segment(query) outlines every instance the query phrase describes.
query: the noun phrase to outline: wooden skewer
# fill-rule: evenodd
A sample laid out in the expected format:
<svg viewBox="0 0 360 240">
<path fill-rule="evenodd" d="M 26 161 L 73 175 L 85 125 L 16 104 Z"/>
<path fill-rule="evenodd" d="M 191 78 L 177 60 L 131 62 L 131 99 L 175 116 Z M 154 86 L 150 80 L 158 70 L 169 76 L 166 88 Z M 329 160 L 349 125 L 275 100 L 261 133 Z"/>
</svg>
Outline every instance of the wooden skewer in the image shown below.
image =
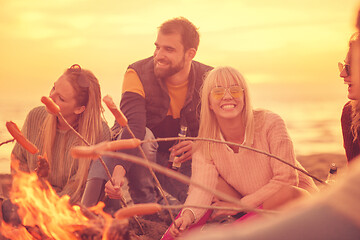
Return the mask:
<svg viewBox="0 0 360 240">
<path fill-rule="evenodd" d="M 11 139 L 0 143 L 0 147 L 1 146 L 5 144 L 10 143 L 15 141 L 15 139 Z"/>
<path fill-rule="evenodd" d="M 155 142 L 164 141 L 173 141 L 178 139 L 185 140 L 202 141 L 206 141 L 224 144 L 231 145 L 246 149 L 262 154 L 266 155 L 275 159 L 299 171 L 319 182 L 325 185 L 329 185 L 326 182 L 315 176 L 311 174 L 305 170 L 298 167 L 284 160 L 279 157 L 261 150 L 244 145 L 227 141 L 206 138 L 192 137 L 170 137 L 168 138 L 161 138 L 145 140 L 142 141 L 143 143 L 148 142 L 152 142 L 157 141 Z"/>
<path fill-rule="evenodd" d="M 215 196 L 228 202 L 233 203 L 237 205 L 243 209 L 243 211 L 250 212 L 267 213 L 268 210 L 257 209 L 246 206 L 241 203 L 239 199 L 229 195 L 217 190 L 209 188 L 198 183 L 192 180 L 188 177 L 182 174 L 175 171 L 169 169 L 160 165 L 149 161 L 150 162 L 143 161 L 143 159 L 135 156 L 119 152 L 114 152 L 100 151 L 97 153 L 106 156 L 122 159 L 128 161 L 147 167 L 151 166 L 152 169 L 156 171 L 166 175 L 179 181 L 189 185 L 192 184 L 196 187 L 200 188 L 208 192 L 210 192 Z"/>
</svg>

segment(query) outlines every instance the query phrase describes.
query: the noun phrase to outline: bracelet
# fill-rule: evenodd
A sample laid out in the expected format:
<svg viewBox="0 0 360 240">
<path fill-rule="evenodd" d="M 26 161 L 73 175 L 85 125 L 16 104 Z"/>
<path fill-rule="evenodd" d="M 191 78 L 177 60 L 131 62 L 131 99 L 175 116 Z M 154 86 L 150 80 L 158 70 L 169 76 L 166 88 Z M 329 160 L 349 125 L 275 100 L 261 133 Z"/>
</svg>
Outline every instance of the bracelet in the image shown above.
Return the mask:
<svg viewBox="0 0 360 240">
<path fill-rule="evenodd" d="M 184 208 L 181 213 L 180 216 L 182 216 L 185 210 L 189 210 L 193 215 L 194 219 L 191 224 L 193 224 L 196 220 L 196 216 L 194 212 L 191 208 Z"/>
</svg>

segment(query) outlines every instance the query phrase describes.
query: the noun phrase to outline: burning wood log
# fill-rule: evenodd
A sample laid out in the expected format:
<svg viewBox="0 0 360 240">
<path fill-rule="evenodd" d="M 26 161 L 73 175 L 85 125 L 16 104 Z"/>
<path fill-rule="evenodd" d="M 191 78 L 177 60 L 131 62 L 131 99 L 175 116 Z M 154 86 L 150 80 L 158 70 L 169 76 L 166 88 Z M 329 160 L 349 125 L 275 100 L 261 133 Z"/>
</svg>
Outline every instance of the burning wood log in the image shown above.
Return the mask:
<svg viewBox="0 0 360 240">
<path fill-rule="evenodd" d="M 73 225 L 74 230 L 73 231 L 75 236 L 79 239 L 90 239 L 95 240 L 99 239 L 99 240 L 103 239 L 116 240 L 128 239 L 130 240 L 135 239 L 136 235 L 130 231 L 129 227 L 129 223 L 127 219 L 121 220 L 114 219 L 110 219 L 110 221 L 106 220 L 102 215 L 92 215 L 92 219 L 86 224 Z M 84 209 L 81 210 L 89 211 Z"/>
<path fill-rule="evenodd" d="M 110 227 L 107 229 L 106 234 L 107 239 L 130 240 L 140 239 L 134 234 L 135 233 L 129 231 L 129 221 L 126 219 L 121 220 L 115 219 L 114 218 L 111 222 Z"/>
<path fill-rule="evenodd" d="M 26 229 L 33 238 L 34 236 L 34 239 L 39 240 L 51 240 L 53 239 L 49 237 L 44 234 L 38 226 L 25 226 Z"/>
<path fill-rule="evenodd" d="M 12 203 L 10 199 L 5 199 L 2 203 L 1 212 L 2 210 L 2 218 L 5 222 L 14 226 L 17 226 L 21 224 L 21 221 L 18 214 L 17 215 L 18 206 Z"/>
</svg>

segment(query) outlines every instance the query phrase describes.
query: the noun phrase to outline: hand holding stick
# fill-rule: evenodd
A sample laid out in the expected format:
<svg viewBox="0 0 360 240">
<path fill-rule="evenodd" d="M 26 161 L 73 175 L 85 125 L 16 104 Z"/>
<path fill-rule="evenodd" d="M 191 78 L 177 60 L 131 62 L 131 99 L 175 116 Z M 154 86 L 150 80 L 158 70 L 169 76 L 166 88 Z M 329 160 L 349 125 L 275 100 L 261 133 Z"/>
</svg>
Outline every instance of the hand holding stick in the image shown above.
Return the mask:
<svg viewBox="0 0 360 240">
<path fill-rule="evenodd" d="M 114 103 L 112 99 L 109 95 L 108 95 L 103 98 L 103 100 L 107 106 L 113 114 L 116 120 L 119 124 L 122 127 L 126 127 L 126 128 L 133 138 L 134 139 L 136 139 L 136 137 L 130 128 L 128 124 L 128 121 L 126 117 L 117 107 Z M 166 205 L 170 205 L 167 199 L 164 191 L 158 179 L 155 174 L 150 165 L 147 166 L 156 183 L 157 187 L 158 187 L 163 198 L 166 204 Z M 146 161 L 146 162 L 150 162 L 146 156 L 141 146 L 139 145 L 138 144 L 138 148 L 142 156 Z M 175 219 L 171 211 L 169 209 L 168 211 L 172 221 L 175 226 Z"/>
</svg>

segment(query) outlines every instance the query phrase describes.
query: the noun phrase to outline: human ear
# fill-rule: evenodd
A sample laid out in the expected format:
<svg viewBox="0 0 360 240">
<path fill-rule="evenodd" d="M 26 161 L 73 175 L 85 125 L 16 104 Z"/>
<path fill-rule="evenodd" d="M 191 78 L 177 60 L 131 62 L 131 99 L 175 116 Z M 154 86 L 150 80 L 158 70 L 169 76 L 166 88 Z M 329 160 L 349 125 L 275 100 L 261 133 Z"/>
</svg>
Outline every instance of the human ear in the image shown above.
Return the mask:
<svg viewBox="0 0 360 240">
<path fill-rule="evenodd" d="M 86 108 L 85 106 L 80 106 L 82 107 L 77 107 L 74 111 L 74 113 L 79 115 L 80 114 L 84 112 Z"/>
<path fill-rule="evenodd" d="M 192 60 L 195 56 L 197 51 L 195 50 L 197 49 L 191 48 L 187 50 L 186 54 L 189 60 Z"/>
</svg>

